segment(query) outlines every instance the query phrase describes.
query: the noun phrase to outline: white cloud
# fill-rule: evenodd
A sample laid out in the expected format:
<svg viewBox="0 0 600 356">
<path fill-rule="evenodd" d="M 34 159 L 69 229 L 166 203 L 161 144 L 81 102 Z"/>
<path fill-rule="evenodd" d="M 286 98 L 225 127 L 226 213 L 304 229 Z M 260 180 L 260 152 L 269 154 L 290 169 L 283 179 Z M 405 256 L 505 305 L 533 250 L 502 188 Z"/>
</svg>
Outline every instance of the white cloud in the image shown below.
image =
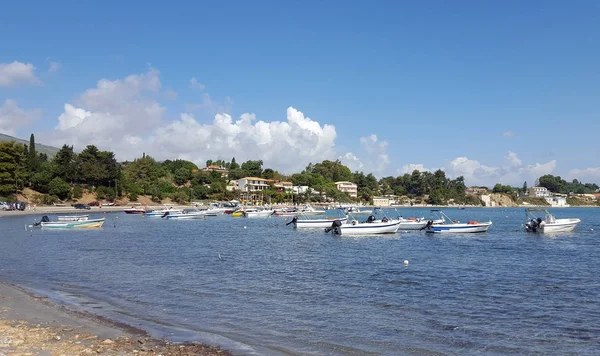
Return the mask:
<svg viewBox="0 0 600 356">
<path fill-rule="evenodd" d="M 500 167 L 487 166 L 476 160 L 472 160 L 465 157 L 457 157 L 446 165 L 445 170 L 448 176 L 454 178 L 459 176 L 463 176 L 467 185 L 473 185 L 492 186 L 497 183 L 505 184 L 515 186 L 521 186 L 524 181 L 528 181 L 530 186 L 539 177 L 546 174 L 551 174 L 554 170 L 556 166 L 556 159 L 542 164 L 538 163 L 531 165 L 524 165 L 514 152 L 509 152 L 505 158 L 504 165 Z"/>
<path fill-rule="evenodd" d="M 368 159 L 365 161 L 365 165 L 368 171 L 379 177 L 384 174 L 385 171 L 390 162 L 389 156 L 387 152 L 388 142 L 379 140 L 376 134 L 372 134 L 368 136 L 360 138 L 361 145 L 368 155 Z"/>
<path fill-rule="evenodd" d="M 189 88 L 198 89 L 203 90 L 205 87 L 205 85 L 199 82 L 198 81 L 195 77 L 192 77 L 190 80 L 189 84 Z"/>
<path fill-rule="evenodd" d="M 307 117 L 301 112 L 290 106 L 287 110 L 287 121 L 278 121 L 266 122 L 261 120 L 257 121 L 255 115 L 247 113 L 241 115 L 235 122 L 229 114 L 216 114 L 212 123 L 204 124 L 196 120 L 193 115 L 184 112 L 179 120 L 157 129 L 148 140 L 149 147 L 154 147 L 155 155 L 161 158 L 170 158 L 177 157 L 202 163 L 209 159 L 230 159 L 235 156 L 238 161 L 253 159 L 262 159 L 265 165 L 289 173 L 300 171 L 310 162 L 330 159 L 335 156 L 333 149 L 336 136 L 335 126 L 323 125 Z"/>
<path fill-rule="evenodd" d="M 82 93 L 75 104 L 68 103 L 64 104 L 64 111 L 58 119 L 58 124 L 55 131 L 48 135 L 47 141 L 56 145 L 67 143 L 72 144 L 80 149 L 86 144 L 95 144 L 106 149 L 126 151 L 129 143 L 122 139 L 127 136 L 144 135 L 162 122 L 166 109 L 151 97 L 159 93 L 161 86 L 158 71 L 151 68 L 145 73 L 140 75 L 131 75 L 121 80 L 113 80 L 103 79 L 97 82 L 97 86 Z"/>
<path fill-rule="evenodd" d="M 355 155 L 351 152 L 348 152 L 342 156 L 339 156 L 338 158 L 342 164 L 346 165 L 352 172 L 357 171 L 362 171 L 364 166 L 360 159 Z"/>
<path fill-rule="evenodd" d="M 397 174 L 402 175 L 406 174 L 410 174 L 415 170 L 417 170 L 421 172 L 433 172 L 438 169 L 427 168 L 422 164 L 405 164 L 407 165 L 403 165 L 403 167 L 397 170 Z"/>
<path fill-rule="evenodd" d="M 140 157 L 143 151 L 159 159 L 183 158 L 201 164 L 210 159 L 230 159 L 235 156 L 238 161 L 261 158 L 266 166 L 288 173 L 299 171 L 309 163 L 336 157 L 334 150 L 336 131 L 334 126 L 321 124 L 307 117 L 301 112 L 292 107 L 287 108 L 286 120 L 266 122 L 249 113 L 244 113 L 235 121 L 230 114 L 221 111 L 212 115 L 212 122 L 203 122 L 190 113 L 182 113 L 178 120 L 166 121 L 166 108 L 154 99 L 163 95 L 158 71 L 151 68 L 142 75 L 132 75 L 120 80 L 101 79 L 95 88 L 85 90 L 75 103 L 65 103 L 63 112 L 58 118 L 55 130 L 44 138 L 55 145 L 72 144 L 79 150 L 89 143 L 113 151 L 121 161 Z M 228 97 L 226 104 L 215 103 L 206 93 L 201 109 L 214 111 L 232 102 Z"/>
<path fill-rule="evenodd" d="M 37 109 L 27 110 L 19 108 L 16 101 L 8 98 L 0 108 L 0 132 L 9 135 L 15 135 L 17 128 L 25 126 L 38 119 L 41 117 L 41 110 Z"/>
<path fill-rule="evenodd" d="M 50 62 L 48 72 L 51 73 L 55 73 L 59 71 L 61 67 L 59 62 Z"/>
<path fill-rule="evenodd" d="M 511 137 L 515 136 L 515 133 L 511 131 L 507 131 L 503 133 L 503 136 L 506 137 Z"/>
<path fill-rule="evenodd" d="M 28 63 L 27 64 L 15 61 L 11 63 L 0 63 L 0 87 L 8 87 L 23 83 L 34 84 L 38 84 L 42 82 L 36 77 L 34 72 L 35 68 L 32 64 Z"/>
<path fill-rule="evenodd" d="M 578 169 L 574 169 L 569 172 L 568 176 L 570 180 L 576 179 L 584 183 L 595 183 L 600 184 L 600 167 L 588 167 L 590 168 Z"/>
</svg>

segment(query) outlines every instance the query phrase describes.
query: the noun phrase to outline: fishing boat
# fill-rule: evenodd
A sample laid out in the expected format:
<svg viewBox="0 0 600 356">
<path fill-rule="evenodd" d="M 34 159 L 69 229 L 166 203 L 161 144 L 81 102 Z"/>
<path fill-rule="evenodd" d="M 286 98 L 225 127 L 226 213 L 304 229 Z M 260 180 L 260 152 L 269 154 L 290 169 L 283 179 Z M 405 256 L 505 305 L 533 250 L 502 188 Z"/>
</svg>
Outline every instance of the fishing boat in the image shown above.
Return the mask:
<svg viewBox="0 0 600 356">
<path fill-rule="evenodd" d="M 89 219 L 89 215 L 74 215 L 72 216 L 58 216 L 57 219 L 59 221 L 84 221 Z"/>
<path fill-rule="evenodd" d="M 338 220 L 334 220 L 331 224 L 331 226 L 325 229 L 325 232 L 330 232 L 336 235 L 363 235 L 386 234 L 392 234 L 397 232 L 399 228 L 399 221 L 385 217 L 381 220 L 379 222 L 373 214 L 369 216 L 366 221 L 359 221 L 351 215 L 349 215 L 349 219 L 345 222 Z"/>
<path fill-rule="evenodd" d="M 335 209 L 337 216 L 332 216 L 321 218 L 312 218 L 308 216 L 304 213 L 301 213 L 293 217 L 291 221 L 285 224 L 288 225 L 293 224 L 295 228 L 327 228 L 331 227 L 334 221 L 339 221 L 344 223 L 349 219 L 344 213 L 343 209 Z"/>
<path fill-rule="evenodd" d="M 98 219 L 91 219 L 75 221 L 51 221 L 47 216 L 43 216 L 40 222 L 38 222 L 32 225 L 33 227 L 50 228 L 66 229 L 75 228 L 101 228 L 105 221 L 105 217 Z"/>
<path fill-rule="evenodd" d="M 578 218 L 568 218 L 556 219 L 546 208 L 526 208 L 526 219 L 525 230 L 528 232 L 553 233 L 558 232 L 572 232 L 581 220 Z"/>
<path fill-rule="evenodd" d="M 492 221 L 485 222 L 473 221 L 469 221 L 466 223 L 462 223 L 456 220 L 452 220 L 440 210 L 431 210 L 432 218 L 428 220 L 426 225 L 423 229 L 430 233 L 473 233 L 486 232 L 492 224 Z M 434 224 L 435 220 L 444 220 L 444 222 L 439 224 Z"/>
</svg>

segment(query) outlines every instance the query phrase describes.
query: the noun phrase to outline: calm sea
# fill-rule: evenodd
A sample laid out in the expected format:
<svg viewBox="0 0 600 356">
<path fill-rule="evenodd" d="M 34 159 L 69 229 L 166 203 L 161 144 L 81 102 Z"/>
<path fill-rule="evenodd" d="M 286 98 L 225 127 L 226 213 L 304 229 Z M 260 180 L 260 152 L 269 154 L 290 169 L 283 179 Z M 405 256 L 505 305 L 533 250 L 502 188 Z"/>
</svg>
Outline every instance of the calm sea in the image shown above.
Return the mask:
<svg viewBox="0 0 600 356">
<path fill-rule="evenodd" d="M 519 354 L 600 355 L 600 209 L 553 209 L 557 217 L 578 217 L 583 220 L 573 233 L 550 236 L 533 235 L 520 231 L 525 218 L 524 209 L 468 209 L 444 209 L 451 218 L 461 220 L 491 220 L 495 223 L 485 234 L 433 236 L 422 232 L 400 232 L 394 235 L 365 237 L 334 237 L 319 231 L 294 230 L 283 218 L 248 219 L 225 216 L 203 220 L 177 221 L 109 213 L 104 229 L 84 231 L 24 231 L 35 217 L 0 217 L 0 278 L 35 290 L 59 301 L 149 330 L 154 335 L 178 341 L 193 340 L 218 344 L 242 354 L 345 355 Z M 429 216 L 428 210 L 400 209 L 402 216 Z"/>
</svg>

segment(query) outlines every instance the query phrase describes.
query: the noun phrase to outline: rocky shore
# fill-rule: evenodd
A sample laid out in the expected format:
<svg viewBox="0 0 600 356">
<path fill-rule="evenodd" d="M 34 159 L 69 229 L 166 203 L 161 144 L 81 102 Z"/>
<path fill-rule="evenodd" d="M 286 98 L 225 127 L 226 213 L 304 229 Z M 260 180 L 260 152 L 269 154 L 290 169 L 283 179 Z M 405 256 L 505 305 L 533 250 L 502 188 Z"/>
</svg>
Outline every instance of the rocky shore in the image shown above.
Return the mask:
<svg viewBox="0 0 600 356">
<path fill-rule="evenodd" d="M 183 355 L 231 355 L 230 351 L 215 346 L 193 343 L 178 344 L 150 337 L 144 331 L 114 322 L 88 313 L 71 310 L 56 304 L 43 297 L 39 297 L 17 287 L 0 282 L 0 355 L 66 355 Z"/>
</svg>

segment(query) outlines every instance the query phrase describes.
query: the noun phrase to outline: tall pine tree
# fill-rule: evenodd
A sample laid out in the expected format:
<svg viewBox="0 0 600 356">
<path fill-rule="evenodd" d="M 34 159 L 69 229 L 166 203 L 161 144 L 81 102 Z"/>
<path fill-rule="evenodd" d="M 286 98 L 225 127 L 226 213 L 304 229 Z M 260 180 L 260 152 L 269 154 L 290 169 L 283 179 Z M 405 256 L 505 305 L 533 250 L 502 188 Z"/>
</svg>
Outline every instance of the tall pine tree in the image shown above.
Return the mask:
<svg viewBox="0 0 600 356">
<path fill-rule="evenodd" d="M 38 158 L 36 153 L 35 142 L 34 134 L 32 133 L 30 136 L 30 140 L 28 156 L 28 165 L 30 173 L 34 173 L 37 169 L 38 163 Z"/>
</svg>

